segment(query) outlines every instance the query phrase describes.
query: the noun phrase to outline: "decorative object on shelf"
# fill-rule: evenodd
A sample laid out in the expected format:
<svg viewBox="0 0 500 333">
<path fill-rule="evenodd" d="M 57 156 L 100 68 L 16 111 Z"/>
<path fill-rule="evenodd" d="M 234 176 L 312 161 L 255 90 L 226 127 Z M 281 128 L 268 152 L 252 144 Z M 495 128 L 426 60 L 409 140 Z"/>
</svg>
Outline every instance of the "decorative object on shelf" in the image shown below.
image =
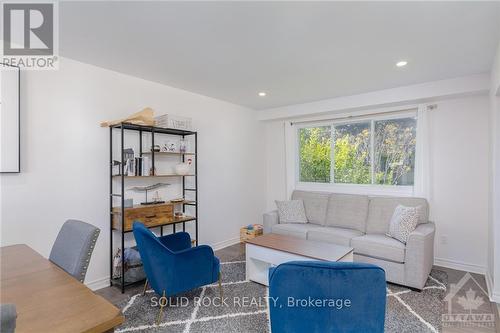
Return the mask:
<svg viewBox="0 0 500 333">
<path fill-rule="evenodd" d="M 192 162 L 192 159 L 188 159 L 186 162 L 178 164 L 175 167 L 175 171 L 177 175 L 188 175 L 190 171 Z"/>
<path fill-rule="evenodd" d="M 122 123 L 127 123 L 139 125 L 151 126 L 155 126 L 154 113 L 153 109 L 147 107 L 139 112 L 133 114 L 126 118 L 117 120 L 101 122 L 100 127 L 108 127 Z"/>
<path fill-rule="evenodd" d="M 112 278 L 115 279 L 120 278 L 121 276 L 121 267 L 122 263 L 121 256 L 121 251 L 119 248 L 113 258 L 113 271 Z"/>
<path fill-rule="evenodd" d="M 189 143 L 187 140 L 181 139 L 179 143 L 179 152 L 182 153 L 186 153 L 187 151 L 187 150 Z"/>
<path fill-rule="evenodd" d="M 174 216 L 177 218 L 181 218 L 184 217 L 184 213 L 182 212 L 175 212 Z"/>
<path fill-rule="evenodd" d="M 154 118 L 156 123 L 157 128 L 158 127 L 175 129 L 186 130 L 191 130 L 192 128 L 192 119 L 188 117 L 187 117 L 172 115 L 165 114 L 165 115 L 158 116 Z"/>
<path fill-rule="evenodd" d="M 182 203 L 184 202 L 184 198 L 176 198 L 178 199 L 173 199 L 169 201 L 172 203 Z"/>
<path fill-rule="evenodd" d="M 130 199 L 125 199 L 124 202 L 124 207 L 128 208 L 133 207 L 133 198 L 128 198 Z"/>
<path fill-rule="evenodd" d="M 130 190 L 140 192 L 145 192 L 146 197 L 146 201 L 141 203 L 141 205 L 149 205 L 156 204 L 165 203 L 165 201 L 162 201 L 159 196 L 157 191 L 156 190 L 155 197 L 153 197 L 153 201 L 148 201 L 148 191 L 150 191 L 162 187 L 170 185 L 171 184 L 165 183 L 158 183 L 153 185 L 145 186 L 138 186 L 130 188 Z"/>
<path fill-rule="evenodd" d="M 161 199 L 159 195 L 159 192 L 157 191 L 155 191 L 155 193 L 152 199 L 154 201 L 152 202 L 161 203 L 159 202 L 163 203 L 166 201 L 161 201 Z"/>
<path fill-rule="evenodd" d="M 262 235 L 263 233 L 263 226 L 260 224 L 254 224 L 252 225 L 248 225 L 240 229 L 240 240 L 241 242 L 245 242 L 245 241 Z"/>
<path fill-rule="evenodd" d="M 162 151 L 165 152 L 176 152 L 177 150 L 177 142 L 175 141 L 170 141 L 172 140 L 168 141 L 166 142 L 168 143 L 164 144 Z"/>
<path fill-rule="evenodd" d="M 150 150 L 156 152 L 160 152 L 161 150 L 161 149 L 160 145 L 154 145 L 152 149 Z"/>
</svg>

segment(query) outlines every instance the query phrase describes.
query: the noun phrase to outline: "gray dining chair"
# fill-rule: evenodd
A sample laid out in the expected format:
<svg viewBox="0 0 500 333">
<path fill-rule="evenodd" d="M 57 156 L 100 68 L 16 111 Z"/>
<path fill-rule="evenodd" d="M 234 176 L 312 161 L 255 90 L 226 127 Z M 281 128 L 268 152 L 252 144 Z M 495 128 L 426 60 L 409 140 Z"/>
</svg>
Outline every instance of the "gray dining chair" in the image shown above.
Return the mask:
<svg viewBox="0 0 500 333">
<path fill-rule="evenodd" d="M 14 304 L 0 304 L 0 332 L 5 333 L 15 333 L 17 315 L 16 308 Z"/>
<path fill-rule="evenodd" d="M 67 220 L 63 225 L 59 232 L 51 251 L 49 259 L 51 261 L 81 282 L 83 283 L 94 247 L 100 232 L 100 229 L 90 224 L 76 220 Z"/>
</svg>

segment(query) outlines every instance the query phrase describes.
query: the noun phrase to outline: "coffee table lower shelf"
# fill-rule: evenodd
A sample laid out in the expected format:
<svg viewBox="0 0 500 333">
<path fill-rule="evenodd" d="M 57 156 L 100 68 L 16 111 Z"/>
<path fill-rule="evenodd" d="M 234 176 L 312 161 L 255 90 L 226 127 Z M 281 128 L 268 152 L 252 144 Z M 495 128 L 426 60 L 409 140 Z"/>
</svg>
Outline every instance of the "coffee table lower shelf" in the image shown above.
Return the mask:
<svg viewBox="0 0 500 333">
<path fill-rule="evenodd" d="M 269 285 L 268 278 L 268 272 L 270 267 L 278 266 L 280 264 L 291 261 L 306 261 L 317 260 L 328 261 L 351 262 L 353 261 L 353 248 L 324 243 L 326 247 L 336 247 L 335 251 L 338 255 L 327 260 L 326 260 L 319 255 L 317 258 L 288 252 L 284 250 L 272 248 L 246 242 L 246 279 L 267 286 Z M 295 238 L 289 237 L 291 242 L 293 242 Z M 296 239 L 301 242 L 305 240 Z M 305 241 L 309 243 L 313 241 Z"/>
</svg>

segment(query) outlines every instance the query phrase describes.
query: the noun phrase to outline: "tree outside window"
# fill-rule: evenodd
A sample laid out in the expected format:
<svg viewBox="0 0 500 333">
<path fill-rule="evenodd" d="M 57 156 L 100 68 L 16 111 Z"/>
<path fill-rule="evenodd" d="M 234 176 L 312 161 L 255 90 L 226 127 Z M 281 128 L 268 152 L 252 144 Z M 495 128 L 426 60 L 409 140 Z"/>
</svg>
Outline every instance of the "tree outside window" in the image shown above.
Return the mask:
<svg viewBox="0 0 500 333">
<path fill-rule="evenodd" d="M 416 119 L 413 117 L 384 120 L 375 120 L 334 125 L 300 128 L 298 132 L 299 138 L 299 178 L 302 182 L 357 184 L 398 185 L 412 186 L 414 181 L 416 135 Z M 372 148 L 373 143 L 373 156 L 371 156 Z"/>
</svg>

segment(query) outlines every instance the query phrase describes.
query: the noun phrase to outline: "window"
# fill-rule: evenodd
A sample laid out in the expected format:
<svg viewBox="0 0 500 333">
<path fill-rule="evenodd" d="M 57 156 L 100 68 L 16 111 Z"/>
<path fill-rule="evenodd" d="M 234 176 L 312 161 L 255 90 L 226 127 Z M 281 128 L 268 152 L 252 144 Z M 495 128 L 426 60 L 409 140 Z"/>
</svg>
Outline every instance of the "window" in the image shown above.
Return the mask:
<svg viewBox="0 0 500 333">
<path fill-rule="evenodd" d="M 332 123 L 319 126 L 298 128 L 298 147 L 299 182 L 377 185 L 413 186 L 414 181 L 416 135 L 416 117 L 400 117 L 389 119 L 377 118 L 355 122 L 343 123 Z"/>
<path fill-rule="evenodd" d="M 370 123 L 354 123 L 350 124 L 334 126 L 334 183 L 361 184 L 371 184 L 371 171 L 370 142 L 371 138 L 370 133 Z"/>
<path fill-rule="evenodd" d="M 328 183 L 330 182 L 331 158 L 331 126 L 322 126 L 324 127 L 302 128 L 299 130 L 300 150 L 300 180 L 304 182 L 313 182 Z"/>
</svg>

